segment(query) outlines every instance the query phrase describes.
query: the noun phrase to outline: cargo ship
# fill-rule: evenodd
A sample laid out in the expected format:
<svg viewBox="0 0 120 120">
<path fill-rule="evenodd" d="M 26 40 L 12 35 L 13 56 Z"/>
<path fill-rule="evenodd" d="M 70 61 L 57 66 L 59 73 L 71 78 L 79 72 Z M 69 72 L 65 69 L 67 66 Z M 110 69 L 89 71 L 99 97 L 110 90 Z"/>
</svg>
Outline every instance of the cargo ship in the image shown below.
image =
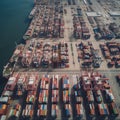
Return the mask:
<svg viewBox="0 0 120 120">
<path fill-rule="evenodd" d="M 37 8 L 35 6 L 30 13 L 29 15 L 29 19 L 32 19 L 34 16 Z"/>
<path fill-rule="evenodd" d="M 21 56 L 23 52 L 24 48 L 24 45 L 22 44 L 18 45 L 17 45 L 12 56 L 6 66 L 4 66 L 3 72 L 3 76 L 7 78 L 13 73 L 15 67 L 17 62 Z"/>
</svg>

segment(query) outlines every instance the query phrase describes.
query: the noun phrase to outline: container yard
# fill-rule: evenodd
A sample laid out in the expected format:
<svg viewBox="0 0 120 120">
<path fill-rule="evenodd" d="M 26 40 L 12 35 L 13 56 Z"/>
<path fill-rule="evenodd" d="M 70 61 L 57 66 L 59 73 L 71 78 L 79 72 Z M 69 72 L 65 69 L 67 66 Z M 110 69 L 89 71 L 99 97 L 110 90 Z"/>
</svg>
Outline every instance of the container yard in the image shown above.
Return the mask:
<svg viewBox="0 0 120 120">
<path fill-rule="evenodd" d="M 100 47 L 102 51 L 103 55 L 105 58 L 106 60 L 107 58 L 108 63 L 109 64 L 107 64 L 109 68 L 113 67 L 118 68 L 120 67 L 119 62 L 120 64 L 119 60 L 120 62 L 120 55 L 119 57 L 120 53 L 120 47 L 119 49 L 120 43 L 116 42 L 108 42 L 104 44 L 100 44 Z"/>
<path fill-rule="evenodd" d="M 82 61 L 81 66 L 84 67 L 88 67 L 99 68 L 102 62 L 102 58 L 99 53 L 99 50 L 94 48 L 91 42 L 88 42 L 88 44 L 86 44 L 82 42 L 77 44 L 76 45 L 76 46 L 78 54 L 78 60 L 80 63 L 82 59 Z"/>
<path fill-rule="evenodd" d="M 17 76 L 13 75 L 17 79 L 15 82 L 15 88 L 19 84 L 20 78 L 21 80 L 24 75 L 25 77 L 26 84 L 24 85 L 24 89 L 22 90 L 23 94 L 22 96 L 16 97 L 17 90 L 12 90 L 13 91 L 13 92 L 10 97 L 5 97 L 4 95 L 5 89 L 0 99 L 0 115 L 2 116 L 6 116 L 6 118 L 9 118 L 14 116 L 16 119 L 53 119 L 86 119 L 91 118 L 91 119 L 95 118 L 99 120 L 108 119 L 106 120 L 111 119 L 111 120 L 120 118 L 119 113 L 119 108 L 117 105 L 116 98 L 114 95 L 111 84 L 108 82 L 112 81 L 106 76 L 98 72 L 91 72 L 81 71 L 81 74 L 78 73 L 77 75 L 73 74 L 74 75 L 66 74 L 48 74 L 50 75 L 44 74 L 39 74 L 35 72 L 32 75 L 28 72 L 17 73 L 16 72 Z M 36 85 L 36 89 L 28 89 L 29 84 L 29 80 L 33 79 L 35 77 L 38 83 Z M 11 81 L 9 78 L 8 83 Z M 11 90 L 7 90 L 7 91 L 11 91 Z"/>
<path fill-rule="evenodd" d="M 58 0 L 35 0 L 33 8 L 28 16 L 30 23 L 23 37 L 25 44 L 17 45 L 8 63 L 4 68 L 3 72 L 3 76 L 7 78 L 6 84 L 0 97 L 0 120 L 120 120 L 120 46 L 119 37 L 120 39 L 119 16 L 110 15 L 111 5 L 116 6 L 116 10 L 120 11 L 116 1 L 119 5 L 119 1 L 107 0 L 108 1 L 90 0 L 66 0 L 62 1 Z"/>
</svg>

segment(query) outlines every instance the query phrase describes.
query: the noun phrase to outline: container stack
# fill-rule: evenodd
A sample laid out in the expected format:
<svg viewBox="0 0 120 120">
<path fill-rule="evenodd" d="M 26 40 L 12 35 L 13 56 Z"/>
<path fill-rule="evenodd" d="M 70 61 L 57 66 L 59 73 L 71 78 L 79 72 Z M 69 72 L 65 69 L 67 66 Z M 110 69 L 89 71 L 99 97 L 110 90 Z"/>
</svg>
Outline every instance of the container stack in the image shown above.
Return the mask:
<svg viewBox="0 0 120 120">
<path fill-rule="evenodd" d="M 91 66 L 92 62 L 92 55 L 91 51 L 90 46 L 85 44 L 81 42 L 81 43 L 77 45 L 78 57 L 78 59 L 82 59 L 83 61 L 82 66 L 89 66 L 87 67 Z"/>
<path fill-rule="evenodd" d="M 108 61 L 108 67 L 110 68 L 114 66 L 117 68 L 119 68 L 120 66 L 120 54 L 119 56 L 120 52 L 120 47 L 119 49 L 120 44 L 117 42 L 107 42 L 106 44 L 102 44 L 100 45 L 102 52 L 104 56 Z"/>
<path fill-rule="evenodd" d="M 58 116 L 58 106 L 56 104 L 52 104 L 51 111 L 51 115 L 54 119 L 55 118 Z"/>
<path fill-rule="evenodd" d="M 30 75 L 28 80 L 27 89 L 29 91 L 36 91 L 37 89 L 38 84 L 39 80 L 38 75 L 37 73 L 34 73 Z"/>
<path fill-rule="evenodd" d="M 86 94 L 88 103 L 94 103 L 94 99 L 93 92 L 91 91 L 86 91 Z"/>
<path fill-rule="evenodd" d="M 29 46 L 26 48 L 25 49 L 25 50 L 22 55 L 21 64 L 23 67 L 29 67 L 32 61 L 32 56 L 35 44 L 34 40 L 33 42 L 32 40 L 29 44 L 28 42 Z"/>
<path fill-rule="evenodd" d="M 98 109 L 100 117 L 101 116 L 108 116 L 109 114 L 109 113 L 108 109 L 107 104 L 101 103 L 103 104 L 98 104 Z"/>
<path fill-rule="evenodd" d="M 76 39 L 89 39 L 90 37 L 90 33 L 85 21 L 84 20 L 82 16 L 82 13 L 80 8 L 77 9 L 78 15 L 79 16 L 75 16 L 73 17 L 74 31 L 74 35 Z"/>
<path fill-rule="evenodd" d="M 65 76 L 62 77 L 62 79 L 63 89 L 66 89 L 64 90 L 69 89 L 70 85 L 69 81 L 69 77 L 65 75 Z"/>
<path fill-rule="evenodd" d="M 34 109 L 33 105 L 29 105 L 31 104 L 27 105 L 26 105 L 22 112 L 22 117 L 25 118 L 32 118 Z"/>
<path fill-rule="evenodd" d="M 81 39 L 82 37 L 82 31 L 81 26 L 79 20 L 77 16 L 74 16 L 73 20 L 74 28 L 74 37 L 77 39 Z"/>
<path fill-rule="evenodd" d="M 5 115 L 6 115 L 7 109 L 8 106 L 5 104 L 0 103 L 0 116 Z"/>
<path fill-rule="evenodd" d="M 70 101 L 70 91 L 69 90 L 65 90 L 62 92 L 63 96 L 63 103 L 69 103 Z"/>
<path fill-rule="evenodd" d="M 106 89 L 105 92 L 106 100 L 109 102 L 114 102 L 115 100 L 115 99 L 111 90 L 112 89 Z"/>
<path fill-rule="evenodd" d="M 94 92 L 95 99 L 97 103 L 101 103 L 103 100 L 103 98 L 100 90 L 98 90 Z"/>
<path fill-rule="evenodd" d="M 68 65 L 69 61 L 69 57 L 67 56 L 69 56 L 68 51 L 68 45 L 69 44 L 65 43 L 59 42 L 61 43 L 55 44 L 52 46 L 52 60 L 53 68 L 65 68 L 69 67 L 69 63 Z"/>
<path fill-rule="evenodd" d="M 87 77 L 82 76 L 82 81 L 83 89 L 86 91 L 93 89 L 92 88 L 91 80 Z"/>
<path fill-rule="evenodd" d="M 89 115 L 92 117 L 96 116 L 95 115 L 95 108 L 94 103 L 89 103 Z"/>
<path fill-rule="evenodd" d="M 70 104 L 64 104 L 64 110 L 65 114 L 64 112 L 65 116 L 66 117 L 70 117 L 72 115 L 72 111 L 71 106 Z"/>
<path fill-rule="evenodd" d="M 83 118 L 84 115 L 83 110 L 83 98 L 81 92 L 81 90 L 79 89 L 77 90 L 75 90 L 74 93 L 74 98 L 72 99 L 75 99 L 75 104 L 74 102 L 75 106 L 75 111 L 73 111 L 73 114 L 75 112 L 75 117 L 76 119 L 80 119 Z"/>
<path fill-rule="evenodd" d="M 39 118 L 43 117 L 43 118 L 47 117 L 48 111 L 48 105 L 49 91 L 50 80 L 49 75 L 43 75 L 41 80 L 40 83 L 40 87 L 39 85 L 40 90 L 39 91 L 38 106 L 37 111 L 37 117 Z"/>
<path fill-rule="evenodd" d="M 80 119 L 81 118 L 82 118 L 84 113 L 83 112 L 83 105 L 81 104 L 76 104 L 76 118 Z"/>
<path fill-rule="evenodd" d="M 38 42 L 37 42 L 34 53 L 32 59 L 32 63 L 33 67 L 37 68 L 40 67 L 41 60 L 42 56 L 42 43 Z"/>
<path fill-rule="evenodd" d="M 51 99 L 52 103 L 53 103 L 57 104 L 59 100 L 59 91 L 57 90 L 52 90 L 52 98 Z"/>
<path fill-rule="evenodd" d="M 24 74 L 19 75 L 18 82 L 17 83 L 17 87 L 16 96 L 18 97 L 22 96 L 24 92 L 26 89 L 27 84 L 28 82 L 27 75 L 23 73 Z"/>
<path fill-rule="evenodd" d="M 16 74 L 14 75 L 8 79 L 8 81 L 4 89 L 7 91 L 7 90 L 10 91 L 14 91 L 14 89 L 15 89 L 18 77 L 18 74 Z"/>
<path fill-rule="evenodd" d="M 48 68 L 51 62 L 52 53 L 50 52 L 52 51 L 51 44 L 49 43 L 45 43 L 43 46 L 43 56 L 41 60 L 41 64 L 43 68 Z"/>
<path fill-rule="evenodd" d="M 28 91 L 27 98 L 26 99 L 26 103 L 29 104 L 34 104 L 36 96 L 36 91 Z"/>
<path fill-rule="evenodd" d="M 39 95 L 39 101 L 38 99 L 39 103 L 43 103 L 47 104 L 48 102 L 48 90 L 40 90 Z"/>
<path fill-rule="evenodd" d="M 47 6 L 44 7 L 40 5 L 41 6 L 37 7 L 37 11 L 30 25 L 30 26 L 34 26 L 30 29 L 28 27 L 28 31 L 25 34 L 23 38 L 26 40 L 27 39 L 31 37 L 31 36 L 33 37 L 48 38 L 54 38 L 58 37 L 63 38 L 64 36 L 64 21 L 62 13 L 63 13 L 63 7 L 61 6 L 57 6 L 53 7 L 49 6 L 45 7 Z M 34 25 L 33 23 L 34 21 Z"/>
<path fill-rule="evenodd" d="M 18 118 L 19 118 L 19 117 L 21 110 L 21 105 L 19 104 L 17 104 L 13 106 L 10 110 L 8 117 L 9 118 L 12 116 L 14 116 Z"/>
<path fill-rule="evenodd" d="M 52 92 L 51 97 L 51 116 L 54 120 L 58 115 L 58 106 L 57 105 L 59 101 L 59 82 L 58 75 L 53 75 L 52 79 L 51 83 L 52 81 L 52 86 L 51 84 L 52 89 L 51 94 Z"/>
<path fill-rule="evenodd" d="M 60 20 L 60 38 L 64 38 L 64 19 L 62 17 Z"/>
<path fill-rule="evenodd" d="M 74 91 L 75 101 L 78 105 L 78 103 L 81 104 L 82 102 L 82 98 L 81 91 L 79 90 L 80 91 L 76 90 Z"/>
<path fill-rule="evenodd" d="M 47 115 L 47 105 L 45 104 L 40 104 L 39 106 L 38 104 L 37 116 L 40 117 L 46 117 Z"/>
<path fill-rule="evenodd" d="M 58 75 L 55 76 L 53 76 L 52 81 L 52 89 L 57 89 L 58 91 L 59 85 Z"/>
</svg>

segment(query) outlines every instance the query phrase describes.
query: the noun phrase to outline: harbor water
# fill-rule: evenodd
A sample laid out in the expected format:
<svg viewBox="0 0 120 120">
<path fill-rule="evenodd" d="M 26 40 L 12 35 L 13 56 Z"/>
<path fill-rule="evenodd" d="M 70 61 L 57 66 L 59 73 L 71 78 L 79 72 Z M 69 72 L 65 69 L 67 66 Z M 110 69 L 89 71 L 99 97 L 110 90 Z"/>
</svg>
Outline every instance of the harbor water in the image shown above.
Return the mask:
<svg viewBox="0 0 120 120">
<path fill-rule="evenodd" d="M 27 28 L 29 23 L 28 16 L 33 7 L 34 3 L 34 0 L 1 0 L 0 3 L 0 93 L 5 84 L 4 80 L 5 81 L 4 77 L 3 79 L 2 76 L 3 65 L 4 67 L 7 63 L 13 52 L 15 48 L 16 44 L 17 42 L 17 44 L 22 42 L 22 37 L 25 32 Z"/>
</svg>

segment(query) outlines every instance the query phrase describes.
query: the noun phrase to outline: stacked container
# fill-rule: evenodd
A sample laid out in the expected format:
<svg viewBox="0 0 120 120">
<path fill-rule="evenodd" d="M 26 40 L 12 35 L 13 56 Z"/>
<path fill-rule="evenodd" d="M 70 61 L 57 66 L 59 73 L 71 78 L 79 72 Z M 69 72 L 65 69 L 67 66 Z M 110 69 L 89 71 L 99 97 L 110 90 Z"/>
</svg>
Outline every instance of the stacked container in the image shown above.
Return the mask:
<svg viewBox="0 0 120 120">
<path fill-rule="evenodd" d="M 65 90 L 62 92 L 63 96 L 63 102 L 65 103 L 69 103 L 70 101 L 70 91 L 69 90 Z"/>
<path fill-rule="evenodd" d="M 48 90 L 40 90 L 39 94 L 39 98 L 38 102 L 41 103 L 48 103 Z"/>
<path fill-rule="evenodd" d="M 59 99 L 59 93 L 58 92 L 60 91 L 56 90 L 52 90 L 52 95 L 51 99 L 52 103 L 58 103 Z"/>
<path fill-rule="evenodd" d="M 100 90 L 98 90 L 94 92 L 94 96 L 97 103 L 101 103 L 103 100 L 102 95 Z"/>
<path fill-rule="evenodd" d="M 120 44 L 117 42 L 108 42 L 105 44 L 101 44 L 100 46 L 103 54 L 105 58 L 109 60 L 108 63 L 108 67 L 110 68 L 114 66 L 117 68 L 119 68 L 120 66 L 120 55 L 119 57 L 120 51 L 120 47 L 119 49 Z"/>
<path fill-rule="evenodd" d="M 53 76 L 52 81 L 52 89 L 57 89 L 58 91 L 59 85 L 58 75 L 55 76 Z"/>
<path fill-rule="evenodd" d="M 83 38 L 83 39 L 89 39 L 90 38 L 90 33 L 88 27 L 86 26 L 86 23 L 84 21 L 83 17 L 82 18 L 81 9 L 78 8 L 77 10 L 78 10 L 78 16 L 74 16 L 74 18 L 73 18 L 73 24 L 74 24 L 74 35 L 76 39 L 80 39 Z M 78 17 L 79 16 L 79 17 Z"/>
<path fill-rule="evenodd" d="M 39 82 L 38 78 L 38 74 L 36 73 L 32 74 L 31 74 L 28 80 L 27 89 L 29 91 L 34 91 L 35 90 L 36 91 L 37 90 L 38 82 Z"/>
<path fill-rule="evenodd" d="M 28 43 L 29 45 L 27 49 L 26 47 L 22 55 L 21 63 L 23 67 L 29 67 L 31 65 L 33 52 L 35 43 L 34 41 L 30 41 L 32 42 Z"/>
<path fill-rule="evenodd" d="M 7 109 L 7 105 L 5 104 L 0 104 L 0 117 L 2 115 L 6 115 Z"/>
<path fill-rule="evenodd" d="M 42 118 L 47 117 L 48 107 L 48 102 L 49 92 L 49 88 L 50 80 L 49 75 L 43 75 L 41 80 L 40 83 L 39 89 L 40 87 L 39 94 L 38 103 L 37 114 L 38 118 L 44 117 Z"/>
<path fill-rule="evenodd" d="M 49 43 L 45 43 L 43 46 L 43 56 L 41 60 L 41 64 L 43 68 L 48 68 L 51 62 L 52 52 L 51 54 L 52 47 L 51 49 L 51 44 Z"/>
<path fill-rule="evenodd" d="M 60 20 L 60 38 L 64 38 L 64 19 L 62 17 Z"/>
<path fill-rule="evenodd" d="M 70 85 L 68 76 L 63 76 L 62 79 L 63 89 L 66 89 L 64 90 L 69 89 Z"/>
<path fill-rule="evenodd" d="M 89 77 L 84 77 L 83 75 L 82 80 L 83 89 L 86 91 L 91 90 L 92 89 L 91 80 L 90 81 Z"/>
<path fill-rule="evenodd" d="M 56 104 L 52 104 L 51 111 L 51 115 L 54 119 L 55 118 L 58 116 L 58 106 Z"/>
<path fill-rule="evenodd" d="M 64 104 L 65 115 L 66 117 L 70 117 L 72 113 L 71 106 L 70 104 Z"/>
<path fill-rule="evenodd" d="M 18 73 L 15 74 L 11 77 L 9 78 L 7 83 L 5 87 L 5 90 L 11 91 L 15 91 L 14 90 L 16 86 L 18 75 Z"/>
<path fill-rule="evenodd" d="M 26 103 L 30 104 L 34 104 L 36 96 L 36 91 L 28 91 L 27 98 L 26 99 Z"/>
<path fill-rule="evenodd" d="M 93 93 L 92 91 L 86 91 L 87 100 L 89 103 L 93 103 L 94 102 L 94 98 Z"/>
<path fill-rule="evenodd" d="M 69 67 L 69 63 L 68 65 L 69 61 L 69 57 L 67 56 L 69 56 L 68 51 L 68 44 L 63 42 L 59 42 L 61 43 L 54 44 L 52 47 L 52 57 L 53 55 L 52 60 L 53 68 L 61 68 L 59 67 L 64 68 L 65 68 Z"/>
<path fill-rule="evenodd" d="M 95 116 L 95 108 L 94 103 L 89 103 L 89 113 L 91 117 Z"/>
<path fill-rule="evenodd" d="M 38 104 L 37 116 L 40 117 L 46 117 L 47 115 L 47 105 L 45 104 L 40 104 L 39 106 Z"/>
<path fill-rule="evenodd" d="M 20 104 L 16 104 L 12 109 L 11 107 L 8 117 L 11 118 L 9 117 L 14 116 L 18 118 L 20 114 L 21 110 L 21 105 Z"/>
<path fill-rule="evenodd" d="M 110 102 L 114 102 L 115 99 L 111 90 L 112 89 L 106 89 L 105 92 L 106 100 Z"/>
<path fill-rule="evenodd" d="M 22 96 L 24 92 L 26 89 L 27 84 L 28 82 L 27 75 L 24 73 L 20 75 L 19 76 L 17 83 L 17 88 L 16 95 L 17 97 Z"/>
<path fill-rule="evenodd" d="M 76 118 L 82 118 L 84 113 L 83 112 L 83 105 L 81 104 L 76 104 Z"/>
<path fill-rule="evenodd" d="M 101 103 L 102 104 L 98 104 L 98 109 L 100 117 L 101 116 L 108 116 L 109 114 L 109 113 L 108 109 L 107 104 Z"/>
<path fill-rule="evenodd" d="M 25 118 L 32 118 L 34 109 L 33 105 L 26 105 L 22 112 L 22 117 Z"/>
</svg>

